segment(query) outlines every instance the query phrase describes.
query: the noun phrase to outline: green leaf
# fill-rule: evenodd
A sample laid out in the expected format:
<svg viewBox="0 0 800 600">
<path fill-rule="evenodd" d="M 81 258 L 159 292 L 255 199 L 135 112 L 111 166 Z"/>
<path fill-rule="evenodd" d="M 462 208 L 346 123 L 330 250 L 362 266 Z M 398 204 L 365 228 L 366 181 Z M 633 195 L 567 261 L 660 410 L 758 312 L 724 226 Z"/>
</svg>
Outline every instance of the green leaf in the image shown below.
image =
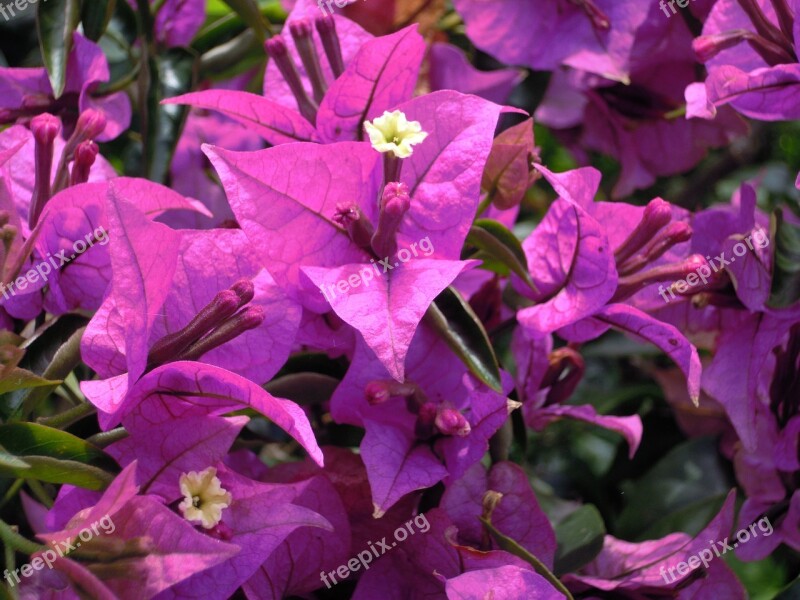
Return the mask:
<svg viewBox="0 0 800 600">
<path fill-rule="evenodd" d="M 635 482 L 624 483 L 626 504 L 616 523 L 616 532 L 622 538 L 636 540 L 654 539 L 675 531 L 683 531 L 692 535 L 698 534 L 720 509 L 730 487 L 725 467 L 719 459 L 715 441 L 711 438 L 695 438 L 674 448 L 649 471 Z"/>
<path fill-rule="evenodd" d="M 267 392 L 277 397 L 288 399 L 302 405 L 317 404 L 329 401 L 340 381 L 328 375 L 310 372 L 285 375 L 272 381 L 264 386 Z"/>
<path fill-rule="evenodd" d="M 549 569 L 536 557 L 511 537 L 506 536 L 494 527 L 489 520 L 484 517 L 479 518 L 486 529 L 492 536 L 500 548 L 528 562 L 534 569 L 534 570 L 545 578 L 569 600 L 573 600 L 573 597 L 567 589 Z"/>
<path fill-rule="evenodd" d="M 86 37 L 95 42 L 99 40 L 105 32 L 113 14 L 114 14 L 116 5 L 116 0 L 88 0 L 83 2 L 81 13 L 81 19 Z"/>
<path fill-rule="evenodd" d="M 742 561 L 733 553 L 725 553 L 724 560 L 748 593 L 747 597 L 751 600 L 800 600 L 800 579 L 795 580 L 794 585 L 789 583 L 790 573 L 786 559 L 781 550 L 777 549 L 771 555 L 756 561 Z M 787 554 L 792 552 L 786 548 Z"/>
<path fill-rule="evenodd" d="M 467 238 L 467 243 L 483 251 L 507 267 L 521 278 L 535 291 L 535 286 L 532 281 L 527 266 L 527 259 L 519 241 L 512 232 L 499 222 L 489 219 L 477 219 L 473 225 Z"/>
<path fill-rule="evenodd" d="M 4 394 L 9 392 L 34 388 L 43 387 L 49 387 L 53 389 L 58 386 L 61 382 L 60 380 L 49 380 L 38 376 L 24 369 L 16 368 L 12 368 L 0 376 L 0 394 Z"/>
<path fill-rule="evenodd" d="M 771 308 L 786 308 L 796 303 L 800 298 L 800 227 L 785 220 L 782 209 L 778 209 L 773 214 L 772 238 L 774 242 L 774 262 L 772 286 L 771 293 L 767 303 Z"/>
<path fill-rule="evenodd" d="M 88 320 L 84 317 L 77 315 L 65 315 L 59 318 L 54 319 L 44 327 L 40 328 L 27 343 L 26 354 L 21 365 L 44 379 L 50 380 L 51 384 L 33 388 L 26 392 L 12 394 L 8 408 L 13 418 L 21 421 L 36 408 L 38 404 L 48 397 L 58 385 L 80 362 L 80 342 Z"/>
<path fill-rule="evenodd" d="M 254 0 L 224 0 L 226 4 L 238 14 L 239 14 L 246 24 L 247 24 L 253 29 L 260 44 L 263 44 L 267 33 L 267 29 L 257 2 Z"/>
<path fill-rule="evenodd" d="M 602 550 L 604 538 L 606 531 L 602 517 L 596 507 L 590 504 L 582 506 L 563 520 L 555 527 L 555 531 L 558 544 L 554 565 L 554 573 L 561 574 L 576 571 L 594 559 Z"/>
<path fill-rule="evenodd" d="M 800 600 L 800 577 L 794 580 L 794 581 L 781 591 L 778 595 L 774 597 L 774 600 Z"/>
<path fill-rule="evenodd" d="M 107 30 L 109 34 L 113 34 L 113 37 L 123 42 L 129 47 L 135 44 L 138 38 L 139 33 L 136 12 L 127 1 L 116 2 L 115 9 L 109 22 Z"/>
<path fill-rule="evenodd" d="M 43 61 L 48 73 L 54 96 L 57 100 L 63 93 L 66 82 L 67 61 L 73 45 L 73 34 L 76 30 L 80 19 L 80 0 L 48 0 L 39 2 L 37 13 L 37 30 Z"/>
<path fill-rule="evenodd" d="M 113 479 L 113 472 L 118 472 L 118 467 L 113 459 L 100 449 L 69 433 L 34 423 L 13 423 L 0 426 L 0 438 L 3 442 L 0 464 L 0 475 L 38 480 L 58 484 L 69 484 L 94 490 L 104 489 Z M 19 461 L 18 466 L 13 464 L 15 460 Z"/>
<path fill-rule="evenodd" d="M 93 92 L 93 97 L 100 97 L 124 90 L 135 82 L 143 63 L 140 51 L 136 48 L 139 32 L 139 27 L 136 14 L 127 1 L 115 1 L 116 5 L 108 23 L 104 27 L 104 33 L 99 42 L 108 62 L 110 74 L 109 82 L 99 84 Z"/>
<path fill-rule="evenodd" d="M 161 100 L 186 93 L 192 90 L 196 79 L 196 53 L 184 48 L 171 48 L 149 59 L 150 82 L 147 106 L 147 122 L 144 151 L 146 177 L 157 182 L 166 182 L 174 153 L 189 107 L 176 105 L 160 105 Z"/>
<path fill-rule="evenodd" d="M 427 322 L 434 327 L 455 353 L 465 364 L 474 375 L 494 390 L 502 393 L 502 388 L 498 362 L 488 336 L 482 324 L 469 305 L 451 286 L 441 293 L 432 304 L 426 314 Z"/>
<path fill-rule="evenodd" d="M 30 465 L 7 451 L 1 444 L 0 447 L 0 471 L 15 469 L 29 469 Z"/>
</svg>

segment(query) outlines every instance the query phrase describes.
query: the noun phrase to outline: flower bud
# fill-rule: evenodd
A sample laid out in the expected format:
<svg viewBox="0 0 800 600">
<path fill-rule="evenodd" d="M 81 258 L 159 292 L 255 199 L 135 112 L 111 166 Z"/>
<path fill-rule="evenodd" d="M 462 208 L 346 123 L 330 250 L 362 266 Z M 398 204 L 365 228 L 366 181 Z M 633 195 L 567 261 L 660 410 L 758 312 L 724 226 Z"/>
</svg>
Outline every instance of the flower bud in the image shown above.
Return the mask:
<svg viewBox="0 0 800 600">
<path fill-rule="evenodd" d="M 440 408 L 437 413 L 435 420 L 436 427 L 442 434 L 461 437 L 467 436 L 471 431 L 471 426 L 464 416 L 457 410 L 453 408 Z"/>
</svg>

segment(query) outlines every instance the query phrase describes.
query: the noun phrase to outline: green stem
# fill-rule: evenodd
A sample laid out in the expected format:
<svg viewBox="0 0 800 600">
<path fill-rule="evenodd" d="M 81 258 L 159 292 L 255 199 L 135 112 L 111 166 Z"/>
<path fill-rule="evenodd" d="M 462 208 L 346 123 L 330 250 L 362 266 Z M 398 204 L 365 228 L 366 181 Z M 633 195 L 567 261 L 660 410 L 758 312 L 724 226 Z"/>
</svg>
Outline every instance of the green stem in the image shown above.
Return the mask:
<svg viewBox="0 0 800 600">
<path fill-rule="evenodd" d="M 39 417 L 35 422 L 48 427 L 53 427 L 57 429 L 64 429 L 86 417 L 95 414 L 97 410 L 94 405 L 84 402 L 76 406 L 51 417 Z"/>
<path fill-rule="evenodd" d="M 24 483 L 25 480 L 20 478 L 14 481 L 14 482 L 8 489 L 0 502 L 0 508 L 4 507 L 11 499 L 13 499 Z"/>
<path fill-rule="evenodd" d="M 132 83 L 137 80 L 141 65 L 139 62 L 135 62 L 134 68 L 126 75 L 115 82 L 104 85 L 102 83 L 92 95 L 94 97 L 101 97 L 113 94 L 126 89 Z"/>
<path fill-rule="evenodd" d="M 39 501 L 49 509 L 53 507 L 53 501 L 47 493 L 39 481 L 34 479 L 27 480 L 28 486 L 34 495 Z"/>
<path fill-rule="evenodd" d="M 115 442 L 129 437 L 129 433 L 123 428 L 121 427 L 110 431 L 98 433 L 86 439 L 87 442 L 99 448 L 103 448 Z"/>
<path fill-rule="evenodd" d="M 15 572 L 16 565 L 14 549 L 8 544 L 4 544 L 4 556 L 6 569 L 11 573 Z M 17 600 L 18 596 L 15 588 L 8 586 L 2 586 L 0 589 L 5 592 L 4 599 L 9 598 L 13 600 Z"/>
<path fill-rule="evenodd" d="M 137 0 L 136 3 L 139 20 L 142 30 L 141 32 L 149 44 L 153 42 L 153 15 L 151 12 L 148 0 Z"/>
<path fill-rule="evenodd" d="M 0 539 L 2 539 L 5 545 L 25 554 L 30 555 L 45 549 L 44 547 L 22 536 L 18 533 L 9 525 L 0 519 Z"/>
<path fill-rule="evenodd" d="M 683 105 L 663 115 L 666 120 L 673 120 L 677 119 L 686 115 L 687 106 Z"/>
<path fill-rule="evenodd" d="M 86 417 L 96 413 L 96 409 L 91 403 L 82 403 L 62 413 L 49 417 L 39 417 L 36 422 L 39 424 L 58 429 L 63 429 Z"/>
<path fill-rule="evenodd" d="M 535 571 L 543 577 L 554 587 L 569 600 L 574 600 L 573 596 L 560 580 L 540 560 L 514 540 L 498 531 L 487 518 L 479 517 L 482 523 L 502 549 L 517 556 L 532 565 Z"/>
<path fill-rule="evenodd" d="M 68 379 L 63 381 L 61 386 L 57 388 L 56 393 L 61 392 L 61 397 L 69 401 L 73 407 L 86 403 L 86 399 L 74 391 L 70 381 Z M 79 383 L 76 379 L 76 384 L 79 385 Z M 74 378 L 74 374 L 70 375 Z"/>
</svg>

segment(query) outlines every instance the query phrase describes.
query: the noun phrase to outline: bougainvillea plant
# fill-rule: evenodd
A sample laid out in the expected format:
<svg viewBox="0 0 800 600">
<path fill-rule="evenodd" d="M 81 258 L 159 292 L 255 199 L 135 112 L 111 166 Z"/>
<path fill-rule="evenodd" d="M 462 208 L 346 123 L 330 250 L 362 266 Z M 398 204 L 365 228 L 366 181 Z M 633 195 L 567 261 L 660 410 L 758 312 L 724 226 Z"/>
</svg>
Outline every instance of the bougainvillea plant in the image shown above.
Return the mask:
<svg viewBox="0 0 800 600">
<path fill-rule="evenodd" d="M 800 591 L 800 0 L 0 0 L 0 600 L 297 599 L 313 600 L 792 599 Z"/>
</svg>

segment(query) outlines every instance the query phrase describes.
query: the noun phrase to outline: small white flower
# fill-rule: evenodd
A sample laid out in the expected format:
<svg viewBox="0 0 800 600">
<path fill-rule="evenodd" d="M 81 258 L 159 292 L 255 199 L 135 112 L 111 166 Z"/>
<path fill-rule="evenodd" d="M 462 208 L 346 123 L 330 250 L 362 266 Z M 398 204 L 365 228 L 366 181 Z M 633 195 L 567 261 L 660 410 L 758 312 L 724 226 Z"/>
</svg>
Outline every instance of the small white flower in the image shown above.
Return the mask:
<svg viewBox="0 0 800 600">
<path fill-rule="evenodd" d="M 392 152 L 397 158 L 409 158 L 413 152 L 412 146 L 420 143 L 426 139 L 428 133 L 423 131 L 420 123 L 416 121 L 408 121 L 406 115 L 398 110 L 391 112 L 386 111 L 383 115 L 371 121 L 365 121 L 364 126 L 374 149 L 382 153 Z"/>
<path fill-rule="evenodd" d="M 180 489 L 185 498 L 179 506 L 184 518 L 192 522 L 200 522 L 205 529 L 211 529 L 221 521 L 223 509 L 229 507 L 232 501 L 231 494 L 221 487 L 221 481 L 216 476 L 217 471 L 212 466 L 198 473 L 194 471 L 182 474 L 180 478 Z"/>
</svg>

